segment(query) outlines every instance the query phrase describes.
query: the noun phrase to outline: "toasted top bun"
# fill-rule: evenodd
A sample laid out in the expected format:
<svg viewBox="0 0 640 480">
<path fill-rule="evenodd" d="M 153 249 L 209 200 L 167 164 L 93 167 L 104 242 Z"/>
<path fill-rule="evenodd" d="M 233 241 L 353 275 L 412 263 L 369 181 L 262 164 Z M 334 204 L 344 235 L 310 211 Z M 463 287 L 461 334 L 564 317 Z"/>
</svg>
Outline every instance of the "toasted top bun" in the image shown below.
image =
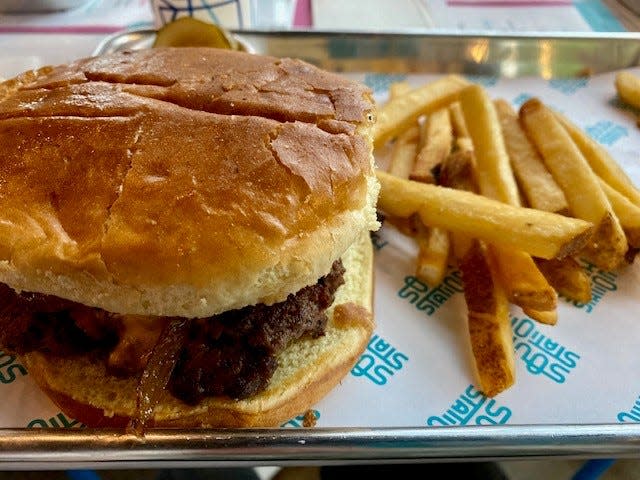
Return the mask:
<svg viewBox="0 0 640 480">
<path fill-rule="evenodd" d="M 323 276 L 362 231 L 376 228 L 375 208 L 378 186 L 374 172 L 369 133 L 374 107 L 368 90 L 359 84 L 299 61 L 205 48 L 171 48 L 122 53 L 81 60 L 72 64 L 28 73 L 0 85 L 0 280 L 18 290 L 47 293 L 116 313 L 192 317 L 204 317 L 252 304 L 276 302 Z"/>
<path fill-rule="evenodd" d="M 372 248 L 368 234 L 363 234 L 342 256 L 345 273 L 345 283 L 337 290 L 334 305 L 327 311 L 329 318 L 326 334 L 320 338 L 300 340 L 291 345 L 278 356 L 279 365 L 265 390 L 247 399 L 239 400 L 216 397 L 207 398 L 196 406 L 186 405 L 166 392 L 155 410 L 149 426 L 205 427 L 241 427 L 276 426 L 308 409 L 335 387 L 350 370 L 366 347 L 374 327 L 372 312 Z M 30 374 L 42 389 L 68 416 L 94 427 L 124 427 L 136 412 L 136 378 L 120 379 L 107 374 L 103 363 L 83 357 L 66 359 L 52 358 L 38 352 L 32 352 L 23 357 Z"/>
</svg>

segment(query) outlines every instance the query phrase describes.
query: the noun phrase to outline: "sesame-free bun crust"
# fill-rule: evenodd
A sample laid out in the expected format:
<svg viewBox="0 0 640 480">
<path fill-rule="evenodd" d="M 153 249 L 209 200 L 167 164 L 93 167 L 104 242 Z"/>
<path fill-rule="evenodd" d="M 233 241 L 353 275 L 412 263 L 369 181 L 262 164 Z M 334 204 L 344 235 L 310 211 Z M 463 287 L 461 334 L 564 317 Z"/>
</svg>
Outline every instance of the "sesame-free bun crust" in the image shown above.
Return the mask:
<svg viewBox="0 0 640 480">
<path fill-rule="evenodd" d="M 0 281 L 16 289 L 50 294 L 117 313 L 192 317 L 204 317 L 252 304 L 277 302 L 321 277 L 362 232 L 377 227 L 374 204 L 377 194 L 369 134 L 373 105 L 367 88 L 302 62 L 214 49 L 152 49 L 100 57 L 24 75 L 0 86 Z"/>
<path fill-rule="evenodd" d="M 334 304 L 329 311 L 329 320 L 326 335 L 316 339 L 305 339 L 292 344 L 278 357 L 279 365 L 266 390 L 248 399 L 238 400 L 218 398 L 208 398 L 195 407 L 188 406 L 166 393 L 155 410 L 152 425 L 188 427 L 237 427 L 276 426 L 308 409 L 335 387 L 350 370 L 366 347 L 374 326 L 372 315 L 372 248 L 368 235 L 364 233 L 342 257 L 346 271 L 344 276 L 345 282 L 338 290 Z M 49 397 L 68 415 L 90 426 L 125 426 L 135 411 L 136 395 L 136 379 L 116 379 L 106 374 L 103 364 L 85 359 L 62 359 L 50 358 L 40 353 L 30 353 L 23 358 L 30 374 Z"/>
</svg>

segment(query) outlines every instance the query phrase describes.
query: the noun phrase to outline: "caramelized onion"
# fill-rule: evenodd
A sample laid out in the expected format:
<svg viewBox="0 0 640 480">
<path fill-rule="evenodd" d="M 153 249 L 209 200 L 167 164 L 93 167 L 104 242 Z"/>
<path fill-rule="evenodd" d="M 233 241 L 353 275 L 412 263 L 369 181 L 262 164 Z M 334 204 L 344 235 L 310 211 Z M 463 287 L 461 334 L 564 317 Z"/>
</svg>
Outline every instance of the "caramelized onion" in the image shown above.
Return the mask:
<svg viewBox="0 0 640 480">
<path fill-rule="evenodd" d="M 187 336 L 188 330 L 188 320 L 183 318 L 173 318 L 165 327 L 151 353 L 147 364 L 139 380 L 137 387 L 136 411 L 129 425 L 129 431 L 137 435 L 142 435 L 146 425 L 151 418 L 169 380 Z"/>
</svg>

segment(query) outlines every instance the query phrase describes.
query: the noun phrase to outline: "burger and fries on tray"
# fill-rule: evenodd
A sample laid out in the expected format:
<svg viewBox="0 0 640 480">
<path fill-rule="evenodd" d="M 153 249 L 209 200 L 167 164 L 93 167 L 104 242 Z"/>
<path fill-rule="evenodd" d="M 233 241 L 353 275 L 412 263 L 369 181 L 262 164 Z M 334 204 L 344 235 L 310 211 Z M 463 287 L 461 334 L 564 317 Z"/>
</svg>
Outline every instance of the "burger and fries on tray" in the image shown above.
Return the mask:
<svg viewBox="0 0 640 480">
<path fill-rule="evenodd" d="M 0 138 L 3 148 L 0 176 L 0 347 L 19 355 L 43 391 L 68 415 L 90 426 L 127 426 L 139 434 L 150 426 L 213 427 L 275 426 L 310 409 L 346 376 L 367 346 L 374 329 L 371 233 L 383 224 L 416 239 L 415 276 L 427 285 L 438 286 L 451 264 L 461 272 L 477 378 L 471 380 L 487 397 L 499 394 L 515 382 L 510 305 L 517 305 L 529 318 L 550 325 L 563 321 L 557 314 L 558 295 L 587 304 L 591 297 L 590 279 L 577 259 L 583 258 L 605 271 L 621 270 L 633 262 L 640 245 L 640 192 L 607 151 L 565 116 L 532 97 L 517 110 L 461 76 L 449 75 L 415 88 L 401 82 L 391 84 L 388 101 L 377 106 L 366 86 L 295 59 L 278 59 L 224 48 L 160 48 L 111 54 L 29 72 L 0 84 Z M 622 76 L 616 84 L 623 99 L 632 104 L 640 100 L 640 86 L 634 77 Z M 375 160 L 386 151 L 386 166 Z"/>
</svg>

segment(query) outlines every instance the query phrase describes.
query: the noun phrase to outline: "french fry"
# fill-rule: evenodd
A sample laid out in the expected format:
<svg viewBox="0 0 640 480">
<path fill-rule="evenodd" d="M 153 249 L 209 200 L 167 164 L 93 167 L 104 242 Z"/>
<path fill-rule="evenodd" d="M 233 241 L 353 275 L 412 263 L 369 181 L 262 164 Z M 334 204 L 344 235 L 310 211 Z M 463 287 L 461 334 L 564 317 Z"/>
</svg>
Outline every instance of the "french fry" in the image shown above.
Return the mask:
<svg viewBox="0 0 640 480">
<path fill-rule="evenodd" d="M 466 123 L 460 102 L 456 101 L 449 105 L 449 109 L 450 113 L 452 128 L 453 132 L 456 137 L 470 138 L 470 136 Z"/>
<path fill-rule="evenodd" d="M 462 274 L 464 295 L 467 306 L 468 331 L 481 391 L 488 396 L 494 396 L 508 388 L 515 382 L 515 366 L 508 300 L 500 284 L 496 281 L 489 262 L 483 242 L 460 233 L 451 232 L 452 253 Z M 475 176 L 475 160 L 471 151 L 459 151 L 447 157 L 442 166 L 441 182 L 448 187 L 468 192 L 478 191 Z"/>
<path fill-rule="evenodd" d="M 411 90 L 411 86 L 408 82 L 404 81 L 394 82 L 390 84 L 389 91 L 389 97 L 394 98 L 402 95 L 407 93 Z"/>
<path fill-rule="evenodd" d="M 511 206 L 470 192 L 459 191 L 449 188 L 416 182 L 392 176 L 386 172 L 378 170 L 377 177 L 382 185 L 378 205 L 383 210 L 394 216 L 407 217 L 417 212 L 426 225 L 440 227 L 451 232 L 458 232 L 496 244 L 501 244 L 525 251 L 536 257 L 547 258 L 563 257 L 574 253 L 581 249 L 592 234 L 593 224 L 586 221 L 528 208 Z"/>
<path fill-rule="evenodd" d="M 441 229 L 425 227 L 419 218 L 413 216 L 408 219 L 391 217 L 389 223 L 393 224 L 399 231 L 415 238 L 418 246 L 418 254 L 416 264 L 416 277 L 432 286 L 439 285 L 446 274 L 449 249 L 449 235 Z M 396 140 L 392 152 L 389 170 L 390 174 L 403 178 L 408 178 L 416 158 L 419 140 L 419 130 L 416 124 L 400 134 Z"/>
<path fill-rule="evenodd" d="M 614 270 L 622 264 L 628 247 L 625 235 L 617 218 L 592 169 L 576 144 L 551 111 L 537 99 L 530 99 L 521 106 L 520 117 L 527 132 L 540 152 L 548 168 L 564 192 L 572 215 L 592 223 L 597 226 L 593 237 L 588 243 L 582 254 L 600 268 L 607 270 Z"/>
<path fill-rule="evenodd" d="M 633 183 L 626 173 L 611 156 L 608 151 L 589 136 L 581 129 L 574 124 L 565 116 L 557 112 L 554 112 L 555 116 L 569 134 L 578 147 L 584 157 L 595 174 L 597 175 L 609 185 L 624 195 L 640 208 L 640 191 Z"/>
<path fill-rule="evenodd" d="M 533 318 L 544 323 L 551 317 L 547 313 L 536 316 L 536 312 L 549 312 L 555 310 L 557 306 L 557 293 L 537 267 L 532 257 L 525 252 L 512 248 L 508 248 L 500 245 L 488 244 L 487 251 L 492 268 L 503 287 L 510 302 L 519 306 Z"/>
<path fill-rule="evenodd" d="M 411 173 L 409 178 L 416 181 L 421 181 L 427 183 L 436 183 L 436 179 L 434 175 L 433 170 L 442 163 L 451 150 L 452 141 L 453 142 L 451 125 L 448 109 L 442 108 L 431 113 L 426 119 L 423 125 L 421 137 L 423 145 L 418 153 Z"/>
<path fill-rule="evenodd" d="M 420 140 L 420 126 L 416 120 L 415 124 L 398 134 L 392 149 L 390 162 L 388 170 L 391 174 L 403 178 L 408 178 L 414 165 Z M 395 82 L 391 84 L 389 94 L 391 99 L 396 98 L 410 91 L 412 87 L 406 82 Z"/>
<path fill-rule="evenodd" d="M 498 248 L 494 246 L 486 249 L 488 258 L 492 261 L 492 269 L 502 284 L 507 293 L 509 300 L 527 310 L 532 318 L 545 323 L 552 321 L 553 316 L 551 312 L 555 310 L 557 303 L 557 297 L 552 288 L 536 267 L 532 269 L 529 263 L 533 261 L 530 256 L 521 251 L 507 248 Z M 469 152 L 459 152 L 450 156 L 445 163 L 440 176 L 444 185 L 451 185 L 455 188 L 471 191 L 475 191 L 473 175 L 473 154 Z M 461 256 L 461 248 L 460 243 L 465 246 L 465 241 L 452 235 L 452 243 L 458 252 L 457 257 Z"/>
<path fill-rule="evenodd" d="M 447 109 L 441 109 L 428 116 L 420 129 L 419 139 L 411 137 L 413 149 L 409 147 L 408 142 L 403 138 L 407 131 L 413 134 L 415 127 L 411 127 L 400 135 L 396 141 L 398 152 L 395 145 L 389 172 L 403 178 L 413 176 L 418 172 L 422 171 L 422 175 L 418 175 L 419 180 L 435 184 L 435 178 L 431 170 L 450 152 L 452 137 Z M 435 286 L 441 283 L 447 271 L 449 252 L 449 236 L 447 232 L 437 227 L 424 227 L 419 220 L 415 223 L 416 231 L 414 237 L 419 248 L 416 264 L 416 276 L 429 285 Z M 412 169 L 408 173 L 406 166 L 413 165 Z M 419 149 L 415 148 L 417 144 L 421 145 Z M 404 168 L 397 168 L 401 163 Z"/>
<path fill-rule="evenodd" d="M 418 125 L 413 125 L 406 130 L 399 134 L 393 146 L 389 167 L 389 173 L 402 178 L 408 178 L 413 168 L 416 158 L 420 136 Z"/>
<path fill-rule="evenodd" d="M 514 174 L 520 187 L 526 198 L 528 205 L 536 209 L 559 213 L 566 213 L 568 207 L 564 194 L 551 175 L 537 151 L 528 138 L 520 125 L 517 114 L 508 102 L 502 99 L 496 99 L 494 103 L 502 130 L 506 147 Z"/>
<path fill-rule="evenodd" d="M 449 155 L 443 163 L 440 176 L 440 182 L 442 186 L 475 194 L 478 190 L 476 172 L 475 157 L 473 151 L 468 150 L 463 152 L 461 150 Z"/>
<path fill-rule="evenodd" d="M 450 188 L 475 193 L 477 192 L 477 182 L 475 178 L 475 159 L 471 150 L 460 150 L 449 155 L 442 165 L 440 176 L 440 185 Z M 450 232 L 450 244 L 451 254 L 455 262 L 464 257 L 467 251 L 472 247 L 472 242 L 477 241 L 466 235 L 455 232 Z"/>
<path fill-rule="evenodd" d="M 640 248 L 640 207 L 631 202 L 628 198 L 612 187 L 601 179 L 599 179 L 600 184 L 608 199 L 615 213 L 619 220 L 626 235 L 628 243 L 632 248 Z"/>
<path fill-rule="evenodd" d="M 464 89 L 460 95 L 460 103 L 469 132 L 473 143 L 477 166 L 478 187 L 481 194 L 514 206 L 520 206 L 519 191 L 511 168 L 498 115 L 494 105 L 483 88 L 476 85 Z M 532 318 L 546 320 L 550 318 L 548 314 L 542 315 L 534 315 L 538 311 L 548 312 L 556 309 L 557 303 L 557 294 L 538 269 L 530 254 L 517 247 L 507 247 L 503 244 L 488 243 L 487 252 L 494 272 L 506 293 L 509 301 L 531 312 Z"/>
<path fill-rule="evenodd" d="M 439 285 L 442 281 L 447 271 L 450 247 L 449 235 L 447 231 L 440 228 L 423 226 L 423 231 L 415 236 L 419 249 L 416 264 L 416 277 L 423 281 L 428 285 L 433 286 Z"/>
<path fill-rule="evenodd" d="M 465 300 L 468 308 L 468 330 L 481 390 L 484 394 L 490 397 L 494 396 L 510 387 L 515 381 L 515 371 L 514 352 L 508 300 L 499 282 L 494 279 L 481 242 L 475 239 L 464 256 L 457 261 L 462 274 Z"/>
<path fill-rule="evenodd" d="M 461 151 L 473 151 L 473 146 L 459 101 L 453 103 L 449 106 L 449 110 L 453 134 L 454 134 L 456 144 L 456 148 Z"/>
<path fill-rule="evenodd" d="M 460 102 L 468 130 L 473 143 L 477 166 L 477 177 L 480 193 L 485 196 L 512 205 L 519 205 L 519 191 L 512 172 L 496 111 L 485 90 L 480 85 L 473 85 L 464 89 L 460 94 Z"/>
<path fill-rule="evenodd" d="M 625 102 L 634 107 L 640 109 L 640 77 L 637 76 L 629 72 L 624 71 L 617 73 L 614 84 L 619 97 Z"/>
<path fill-rule="evenodd" d="M 411 218 L 407 219 L 392 217 L 387 220 L 400 231 L 415 238 L 419 249 L 417 258 L 416 271 L 416 276 L 429 285 L 434 286 L 439 284 L 446 274 L 449 246 L 449 238 L 446 232 L 438 228 L 428 228 L 424 226 L 419 218 Z M 419 135 L 417 126 L 413 126 L 399 135 L 392 150 L 389 173 L 400 178 L 408 178 L 416 157 Z"/>
<path fill-rule="evenodd" d="M 462 76 L 450 75 L 410 91 L 403 95 L 393 98 L 380 108 L 377 115 L 377 120 L 374 125 L 372 134 L 374 145 L 378 147 L 410 126 L 423 114 L 427 114 L 444 107 L 456 99 L 460 91 L 469 84 Z"/>
<path fill-rule="evenodd" d="M 556 308 L 547 311 L 543 311 L 527 308 L 523 308 L 523 313 L 533 319 L 541 323 L 549 325 L 556 325 L 558 316 Z"/>
<path fill-rule="evenodd" d="M 562 259 L 549 259 L 551 260 L 539 259 L 536 260 L 538 267 L 558 293 L 569 299 L 585 304 L 591 302 L 591 287 L 589 277 L 583 267 L 573 257 L 566 257 Z"/>
</svg>

